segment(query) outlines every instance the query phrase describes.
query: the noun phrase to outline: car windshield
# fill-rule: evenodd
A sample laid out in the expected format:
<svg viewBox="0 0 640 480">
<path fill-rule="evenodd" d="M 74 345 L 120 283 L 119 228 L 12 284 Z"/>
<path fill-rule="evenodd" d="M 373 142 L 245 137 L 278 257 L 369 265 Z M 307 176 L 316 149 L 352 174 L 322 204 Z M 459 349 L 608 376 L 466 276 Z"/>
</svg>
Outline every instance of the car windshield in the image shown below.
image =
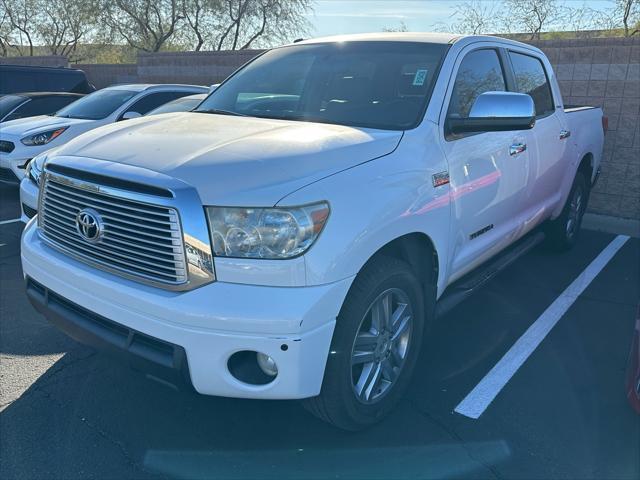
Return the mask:
<svg viewBox="0 0 640 480">
<path fill-rule="evenodd" d="M 61 117 L 96 120 L 105 118 L 112 113 L 119 107 L 134 96 L 140 92 L 120 89 L 108 89 L 108 88 L 90 94 L 60 110 L 55 116 Z"/>
<path fill-rule="evenodd" d="M 412 42 L 341 42 L 326 44 L 296 45 L 275 49 L 257 58 L 216 89 L 195 111 L 325 123 L 393 130 L 402 130 L 415 127 L 420 121 L 426 107 L 439 64 L 446 50 L 447 45 Z"/>
<path fill-rule="evenodd" d="M 22 103 L 27 100 L 27 97 L 22 96 L 18 95 L 5 95 L 0 98 L 0 119 L 4 118 L 8 114 L 18 106 Z"/>
<path fill-rule="evenodd" d="M 158 107 L 147 114 L 148 115 L 153 115 L 165 113 L 180 112 L 190 111 L 198 105 L 202 100 L 204 96 L 196 98 L 181 98 L 165 104 Z"/>
</svg>

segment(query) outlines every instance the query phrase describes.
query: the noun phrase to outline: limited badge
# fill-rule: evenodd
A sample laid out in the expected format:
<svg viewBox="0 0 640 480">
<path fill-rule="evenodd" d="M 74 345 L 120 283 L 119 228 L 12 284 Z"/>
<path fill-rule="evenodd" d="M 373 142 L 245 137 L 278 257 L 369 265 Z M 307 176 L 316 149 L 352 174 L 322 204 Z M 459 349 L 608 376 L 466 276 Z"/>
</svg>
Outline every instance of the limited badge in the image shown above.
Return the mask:
<svg viewBox="0 0 640 480">
<path fill-rule="evenodd" d="M 449 172 L 445 171 L 444 172 L 440 172 L 435 174 L 432 176 L 433 186 L 436 187 L 442 186 L 450 183 Z"/>
</svg>

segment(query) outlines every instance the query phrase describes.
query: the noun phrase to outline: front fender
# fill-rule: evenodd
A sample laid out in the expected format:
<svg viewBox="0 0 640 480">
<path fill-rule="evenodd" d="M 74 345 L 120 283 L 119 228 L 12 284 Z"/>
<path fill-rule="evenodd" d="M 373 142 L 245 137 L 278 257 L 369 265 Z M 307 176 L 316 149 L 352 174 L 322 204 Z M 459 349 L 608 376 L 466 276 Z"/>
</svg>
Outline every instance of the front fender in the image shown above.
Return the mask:
<svg viewBox="0 0 640 480">
<path fill-rule="evenodd" d="M 406 138 L 394 153 L 347 170 L 306 187 L 284 198 L 278 205 L 296 205 L 319 200 L 329 200 L 331 213 L 324 231 L 305 257 L 307 285 L 324 284 L 354 276 L 377 251 L 390 242 L 402 236 L 417 232 L 425 234 L 431 239 L 443 267 L 446 263 L 450 216 L 450 204 L 449 185 L 433 188 L 432 175 L 448 170 L 443 160 L 433 161 L 443 156 L 425 148 L 424 140 L 416 142 Z M 446 269 L 442 267 L 439 272 L 438 295 L 443 288 Z"/>
</svg>

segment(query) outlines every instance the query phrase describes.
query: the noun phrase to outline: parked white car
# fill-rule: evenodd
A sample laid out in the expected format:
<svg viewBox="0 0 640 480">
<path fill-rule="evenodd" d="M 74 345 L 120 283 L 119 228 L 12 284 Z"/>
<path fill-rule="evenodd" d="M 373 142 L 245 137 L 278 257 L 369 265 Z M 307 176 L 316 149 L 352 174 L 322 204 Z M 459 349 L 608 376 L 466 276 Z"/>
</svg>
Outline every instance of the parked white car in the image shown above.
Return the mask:
<svg viewBox="0 0 640 480">
<path fill-rule="evenodd" d="M 26 165 L 25 175 L 20 184 L 21 219 L 25 224 L 31 218 L 37 214 L 38 202 L 38 177 L 42 170 L 44 161 L 47 157 L 49 153 L 38 155 Z M 150 111 L 145 115 L 155 115 L 188 111 L 196 107 L 202 100 L 206 98 L 207 94 L 196 94 L 181 97 L 164 104 Z"/>
<path fill-rule="evenodd" d="M 130 84 L 109 87 L 90 94 L 60 110 L 55 115 L 43 115 L 4 122 L 0 128 L 0 179 L 19 182 L 24 176 L 27 163 L 38 154 L 50 149 L 64 144 L 81 134 L 101 126 L 127 119 L 138 117 L 163 104 L 180 97 L 198 93 L 207 93 L 208 87 L 185 85 L 164 85 Z"/>
<path fill-rule="evenodd" d="M 552 67 L 539 48 L 494 37 L 391 33 L 340 37 L 295 43 L 263 54 L 230 77 L 193 112 L 141 118 L 88 133 L 50 154 L 41 173 L 41 211 L 25 228 L 22 240 L 22 264 L 30 300 L 49 320 L 76 339 L 122 355 L 152 377 L 191 386 L 201 394 L 264 399 L 303 399 L 312 413 L 341 428 L 355 430 L 379 421 L 395 406 L 410 382 L 423 340 L 434 318 L 468 295 L 508 263 L 544 239 L 561 250 L 575 244 L 589 194 L 600 165 L 604 135 L 603 112 L 597 108 L 565 108 Z"/>
</svg>

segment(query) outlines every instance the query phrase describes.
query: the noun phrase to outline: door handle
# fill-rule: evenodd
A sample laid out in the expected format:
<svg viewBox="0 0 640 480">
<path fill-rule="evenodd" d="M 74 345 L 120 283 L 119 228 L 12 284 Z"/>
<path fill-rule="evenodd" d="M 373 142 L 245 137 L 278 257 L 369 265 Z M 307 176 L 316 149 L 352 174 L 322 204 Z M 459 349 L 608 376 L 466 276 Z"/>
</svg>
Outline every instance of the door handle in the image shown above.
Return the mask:
<svg viewBox="0 0 640 480">
<path fill-rule="evenodd" d="M 571 132 L 567 130 L 564 129 L 560 131 L 559 138 L 560 139 L 562 140 L 567 138 L 571 136 Z"/>
<path fill-rule="evenodd" d="M 509 153 L 512 157 L 523 152 L 527 150 L 527 145 L 524 143 L 515 143 L 510 146 Z"/>
</svg>

